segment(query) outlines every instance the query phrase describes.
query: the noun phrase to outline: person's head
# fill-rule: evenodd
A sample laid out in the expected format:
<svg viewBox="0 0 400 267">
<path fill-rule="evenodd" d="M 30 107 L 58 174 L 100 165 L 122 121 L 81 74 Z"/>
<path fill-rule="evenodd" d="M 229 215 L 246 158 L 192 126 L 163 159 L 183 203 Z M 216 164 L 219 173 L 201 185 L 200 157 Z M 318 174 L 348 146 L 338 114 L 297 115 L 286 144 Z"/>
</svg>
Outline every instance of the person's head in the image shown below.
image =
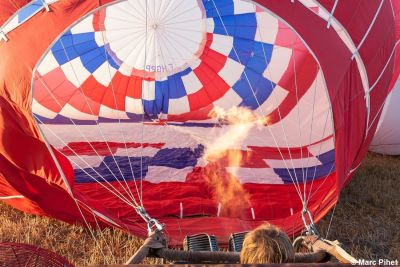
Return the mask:
<svg viewBox="0 0 400 267">
<path fill-rule="evenodd" d="M 282 263 L 293 262 L 295 254 L 294 249 L 287 234 L 275 226 L 268 223 L 265 223 L 247 234 L 244 240 L 242 250 L 240 256 L 240 262 L 243 264 L 254 264 L 277 263 Z"/>
</svg>

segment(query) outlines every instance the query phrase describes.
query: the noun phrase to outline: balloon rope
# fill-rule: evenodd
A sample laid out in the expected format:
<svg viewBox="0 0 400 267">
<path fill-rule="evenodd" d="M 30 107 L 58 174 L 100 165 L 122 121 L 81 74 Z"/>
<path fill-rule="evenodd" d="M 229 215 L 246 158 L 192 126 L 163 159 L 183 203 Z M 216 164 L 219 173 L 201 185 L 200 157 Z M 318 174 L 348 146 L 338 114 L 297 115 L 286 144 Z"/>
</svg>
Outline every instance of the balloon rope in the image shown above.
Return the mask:
<svg viewBox="0 0 400 267">
<path fill-rule="evenodd" d="M 86 219 L 81 207 L 78 202 L 70 186 L 63 170 L 57 161 L 56 161 L 54 153 L 51 147 L 46 141 L 45 144 L 48 150 L 55 160 L 55 164 L 58 170 L 66 185 L 68 191 L 75 204 L 76 205 L 80 215 L 82 218 L 86 227 L 89 231 L 97 246 L 104 258 L 105 258 L 105 256 L 90 226 L 90 225 Z M 39 130 L 44 138 L 45 138 L 41 128 L 39 126 Z"/>
<path fill-rule="evenodd" d="M 307 211 L 307 207 L 308 201 L 306 195 L 306 187 L 304 187 L 304 191 L 303 192 L 304 196 L 299 198 L 301 201 L 303 205 L 306 209 Z M 327 113 L 327 115 L 326 119 L 322 136 L 322 140 L 324 137 L 328 119 L 328 116 L 331 110 L 329 109 Z M 307 181 L 304 181 L 304 179 L 308 174 L 308 167 L 306 170 L 306 174 L 304 178 L 304 165 L 303 164 L 303 185 L 306 186 Z M 297 102 L 299 102 L 299 100 L 297 96 L 297 85 L 296 68 L 294 71 L 296 87 L 296 94 Z M 262 46 L 266 63 L 269 64 L 266 55 L 264 44 L 262 42 Z M 277 108 L 281 123 L 282 124 L 283 124 L 279 106 Z M 317 84 L 317 82 L 315 82 L 314 101 L 315 104 L 315 99 Z M 314 176 L 312 180 L 312 184 L 314 180 L 316 173 L 316 167 L 318 166 L 314 166 Z M 320 154 L 323 141 L 322 143 L 321 141 L 318 155 Z M 290 149 L 288 145 L 288 148 L 290 156 L 290 157 L 292 161 L 292 165 L 293 165 L 293 161 L 290 153 Z M 262 35 L 260 29 L 258 28 L 259 33 L 262 40 Z M 313 106 L 313 110 L 312 115 L 313 113 L 312 121 L 314 118 L 314 104 Z M 312 129 L 310 132 L 310 142 L 311 144 Z M 307 165 L 308 165 L 309 160 L 309 156 L 307 162 L 306 166 Z M 297 183 L 299 188 L 301 188 L 300 187 L 299 183 Z M 274 94 L 275 98 L 275 102 L 278 102 L 276 101 L 276 97 Z M 311 189 L 312 187 L 311 185 L 310 192 L 311 194 Z M 294 69 L 296 65 L 294 63 Z M 293 55 L 294 60 L 295 62 L 295 58 Z M 270 72 L 270 69 L 266 69 L 269 71 Z M 303 160 L 303 155 L 301 157 Z M 271 76 L 271 73 L 268 75 Z M 312 126 L 313 125 L 313 121 L 312 122 Z M 296 181 L 298 181 L 297 179 L 296 177 Z M 318 75 L 317 78 L 318 80 Z M 299 128 L 300 130 L 300 125 Z M 285 138 L 287 141 L 286 137 Z"/>
<path fill-rule="evenodd" d="M 106 183 L 115 191 L 113 191 L 109 188 L 103 184 L 103 182 L 94 177 L 79 164 L 74 160 L 70 158 L 69 157 L 69 161 L 79 168 L 82 171 L 95 182 L 99 183 L 99 185 L 103 187 L 111 193 L 133 208 L 137 207 L 138 206 L 131 202 L 119 191 L 106 179 L 92 167 L 91 167 L 89 163 L 87 162 L 78 154 L 67 144 L 50 128 L 40 120 L 40 118 L 35 115 L 34 114 L 35 119 L 40 123 L 55 137 L 60 141 L 61 141 L 64 146 L 74 153 L 75 156 L 90 168 Z M 60 150 L 59 153 L 67 158 L 68 156 L 62 152 Z"/>
<path fill-rule="evenodd" d="M 292 154 L 290 148 L 288 144 L 287 137 L 283 120 L 276 96 L 276 95 L 273 90 L 273 92 L 272 93 L 274 97 L 275 107 L 276 105 L 279 117 L 280 124 L 283 132 L 284 132 L 284 136 L 287 148 L 289 153 L 289 157 L 291 162 L 292 168 L 295 170 L 295 166 L 294 165 Z M 301 202 L 304 202 L 302 196 L 301 197 L 300 183 L 298 179 L 296 171 L 295 171 L 294 172 L 295 179 L 294 180 L 289 169 L 286 163 L 286 161 L 281 153 L 282 160 L 284 161 L 285 165 L 286 168 L 299 195 Z M 262 42 L 261 43 L 263 50 L 264 57 L 267 67 L 270 63 L 267 58 L 264 43 Z M 257 27 L 261 40 L 262 40 L 262 33 L 259 28 L 260 27 Z M 270 77 L 272 77 L 271 73 L 271 69 L 267 68 L 268 73 Z M 295 80 L 296 84 L 295 83 L 296 89 L 296 98 L 297 96 L 297 80 Z M 294 63 L 294 72 L 296 76 L 296 66 Z M 270 79 L 271 87 L 273 87 L 273 83 Z M 276 145 L 279 151 L 280 150 L 278 144 L 276 144 Z M 270 131 L 272 136 L 274 136 L 271 130 Z M 301 158 L 303 158 L 302 155 L 302 149 L 301 152 Z M 292 55 L 294 59 L 294 51 Z M 298 97 L 297 99 L 297 104 L 298 102 Z M 277 143 L 276 140 L 275 143 Z"/>
<path fill-rule="evenodd" d="M 309 138 L 309 144 L 313 143 L 312 142 L 313 128 L 314 125 L 315 109 L 316 95 L 318 83 L 318 79 L 320 75 L 320 67 L 318 64 L 317 76 L 316 76 L 314 89 L 312 111 L 311 122 L 311 126 Z M 304 192 L 303 190 L 304 196 L 304 201 L 303 206 L 307 207 L 308 202 L 307 201 L 306 193 L 308 180 L 308 172 L 309 168 L 307 167 L 306 170 L 305 175 L 303 172 L 303 177 Z M 321 139 L 323 140 L 324 138 L 326 123 L 325 125 Z M 309 163 L 310 157 L 307 157 L 307 160 L 306 167 Z M 323 142 L 320 143 L 320 149 L 321 147 Z M 320 154 L 320 150 L 318 154 L 319 156 Z M 315 171 L 317 165 L 315 165 Z M 327 113 L 328 113 L 330 109 L 329 108 Z"/>
<path fill-rule="evenodd" d="M 71 69 L 79 85 L 79 90 L 84 97 L 86 104 L 90 111 L 91 115 L 97 117 L 93 111 L 92 108 L 89 103 L 86 95 L 82 88 L 82 85 L 75 70 L 75 69 L 67 52 L 62 38 L 61 37 L 60 42 L 60 43 L 63 49 L 64 55 L 65 55 L 67 59 Z M 98 128 L 101 136 L 106 145 L 115 164 L 118 170 L 121 175 L 121 177 L 124 181 L 126 185 L 127 183 L 125 177 L 120 168 L 118 163 L 115 158 L 113 153 L 109 145 L 109 143 L 106 139 L 104 135 L 101 127 L 98 121 L 94 120 L 95 124 Z M 129 195 L 129 188 L 128 186 L 128 191 L 123 185 L 120 181 L 120 180 L 116 178 L 114 174 L 106 163 L 104 161 L 104 164 L 107 168 L 113 175 L 116 179 L 117 183 L 123 188 L 125 192 Z M 95 151 L 95 150 L 92 145 L 88 142 L 92 149 Z M 136 200 L 132 199 L 135 204 L 137 205 Z M 69 119 L 73 122 L 73 121 L 70 117 Z M 97 151 L 96 154 L 98 154 Z"/>
<path fill-rule="evenodd" d="M 322 182 L 320 186 L 313 192 L 312 190 L 316 176 L 316 172 L 317 166 L 314 166 L 314 171 L 313 176 L 311 182 L 310 189 L 309 187 L 308 197 L 306 198 L 307 204 L 308 205 L 309 200 L 313 197 L 316 192 L 318 192 L 322 185 L 325 183 L 326 179 Z M 326 117 L 323 132 L 321 139 L 323 139 L 325 135 L 327 124 L 329 116 L 331 113 L 331 109 L 329 109 L 326 115 Z M 330 175 L 332 173 L 333 167 L 336 165 L 333 162 L 330 170 L 326 176 L 326 177 Z M 322 147 L 322 143 L 323 145 L 324 141 L 321 141 L 319 146 L 319 150 L 318 155 L 322 154 L 321 153 Z M 334 140 L 333 141 L 334 143 Z"/>
<path fill-rule="evenodd" d="M 368 92 L 364 93 L 367 95 L 373 90 L 380 80 L 384 71 L 387 67 L 391 59 L 396 52 L 396 48 L 398 44 L 399 46 L 400 41 L 398 41 L 395 45 L 390 56 L 385 65 L 385 66 L 375 82 L 374 83 L 370 88 Z M 366 131 L 366 135 L 364 136 L 368 136 L 368 133 L 370 130 L 375 121 L 379 116 L 380 112 L 378 112 L 376 116 L 373 119 Z M 324 180 L 324 181 L 318 188 L 315 192 L 312 193 L 310 189 L 310 195 L 308 198 L 309 201 L 320 188 L 324 184 L 326 180 Z M 384 101 L 380 107 L 379 111 L 381 111 L 384 106 L 385 102 Z M 332 165 L 331 170 L 329 171 L 329 175 L 332 172 L 334 165 Z M 354 95 L 351 100 L 360 95 L 358 94 Z M 330 25 L 330 21 L 329 19 L 332 19 L 332 17 L 328 18 L 328 25 Z M 312 181 L 313 183 L 314 181 L 314 176 Z M 379 7 L 377 12 L 378 13 L 379 11 Z M 333 9 L 332 12 L 330 13 L 333 13 Z M 313 185 L 312 183 L 311 186 Z"/>
<path fill-rule="evenodd" d="M 71 195 L 74 201 L 78 208 L 80 214 L 84 221 L 86 227 L 85 227 L 90 233 L 97 247 L 97 248 L 100 252 L 104 259 L 106 258 L 104 253 L 90 225 L 87 221 L 81 209 L 77 200 L 74 195 Z"/>
<path fill-rule="evenodd" d="M 122 125 L 121 121 L 120 112 L 118 108 L 118 105 L 113 81 L 113 77 L 111 73 L 111 69 L 110 64 L 106 64 L 108 67 L 108 72 L 110 80 L 110 84 L 113 95 L 113 96 L 115 107 L 116 112 L 118 116 L 118 123 L 122 137 L 125 149 L 126 155 L 127 156 L 130 169 L 131 173 L 134 183 L 137 195 L 139 200 L 141 199 L 139 190 L 137 184 L 132 165 L 131 159 L 130 159 L 126 140 L 124 131 Z M 125 184 L 127 187 L 130 194 L 130 197 L 134 200 L 135 198 L 130 187 L 125 179 L 124 180 Z M 105 48 L 103 49 L 107 62 L 109 62 L 109 56 Z M 100 34 L 102 35 L 103 43 L 106 44 L 105 32 L 104 31 Z"/>
<path fill-rule="evenodd" d="M 144 84 L 145 78 L 142 81 L 142 103 L 143 107 L 142 124 L 142 128 L 141 135 L 142 139 L 141 144 L 141 171 L 140 188 L 141 192 L 140 197 L 141 205 L 135 209 L 138 214 L 147 224 L 148 231 L 149 236 L 154 229 L 158 229 L 160 231 L 164 229 L 164 225 L 160 223 L 155 219 L 150 216 L 146 211 L 143 204 L 143 158 L 144 144 L 143 146 L 144 138 L 144 119 L 145 113 L 144 100 Z M 145 3 L 145 11 L 146 17 L 145 15 L 146 20 L 145 27 L 145 47 L 144 64 L 143 69 L 146 70 L 147 56 L 148 22 L 149 9 L 148 8 L 148 1 L 146 0 Z"/>
<path fill-rule="evenodd" d="M 284 164 L 293 183 L 297 193 L 300 199 L 302 200 L 302 196 L 300 191 L 300 187 L 298 181 L 296 172 L 294 172 L 294 174 L 295 178 L 294 179 L 287 165 L 286 160 L 284 160 L 284 157 L 282 152 L 272 131 L 269 127 L 266 127 L 271 135 L 280 155 L 283 160 Z M 261 105 L 255 93 L 255 91 L 249 79 L 245 70 L 243 71 L 244 75 L 255 99 L 259 108 L 261 108 Z M 227 29 L 225 24 L 221 16 L 218 8 L 214 0 L 212 0 L 215 9 L 216 9 L 218 16 L 221 21 L 221 23 L 227 36 L 230 36 Z M 294 165 L 290 149 L 288 143 L 285 128 L 282 122 L 281 121 L 281 126 L 284 133 L 284 135 L 288 150 L 290 158 L 293 167 L 294 169 Z M 233 49 L 236 57 L 239 63 L 243 65 L 241 61 L 237 51 L 234 45 L 233 44 Z M 280 120 L 282 120 L 282 116 L 281 116 L 279 107 L 277 104 Z M 266 62 L 267 64 L 268 62 L 265 56 Z M 267 121 L 267 126 L 270 124 Z M 266 55 L 265 50 L 264 51 L 264 55 Z M 275 97 L 275 102 L 276 100 L 276 95 Z M 270 81 L 271 83 L 272 85 L 272 81 Z"/>
<path fill-rule="evenodd" d="M 97 219 L 96 220 L 96 216 L 93 211 L 92 214 L 97 228 L 100 233 L 101 238 L 104 240 L 106 246 L 112 258 L 113 262 L 111 262 L 107 261 L 106 264 L 108 264 L 117 263 L 116 259 L 112 250 L 111 247 L 107 241 L 107 239 L 104 235 L 102 229 L 101 229 Z M 106 260 L 105 255 L 102 249 L 100 249 L 101 252 L 104 258 L 105 261 L 105 258 Z"/>
<path fill-rule="evenodd" d="M 375 14 L 373 19 L 370 24 L 367 30 L 362 39 L 358 45 L 354 53 L 353 54 L 351 59 L 353 60 L 359 52 L 364 42 L 368 36 L 380 12 L 384 2 L 384 0 L 381 0 L 381 2 Z"/>
<path fill-rule="evenodd" d="M 93 151 L 97 156 L 97 157 L 101 162 L 103 159 L 87 138 L 81 131 L 74 121 L 70 118 L 68 118 L 74 127 L 80 135 L 89 145 Z M 39 80 L 48 93 L 52 98 L 59 106 L 61 109 L 62 107 L 57 98 L 55 98 L 53 94 L 50 90 L 47 85 L 43 80 L 43 79 L 39 78 Z M 107 168 L 110 173 L 114 178 L 114 179 L 118 180 L 117 178 L 106 163 L 103 165 Z M 64 141 L 62 138 L 58 137 L 58 135 L 52 131 L 53 135 L 68 147 L 69 147 Z M 37 120 L 48 129 L 51 130 L 51 129 L 36 116 L 35 115 L 36 120 Z M 75 149 L 70 148 L 70 149 L 75 155 L 79 155 L 73 150 Z M 89 167 L 96 172 L 94 168 L 88 164 Z M 45 136 L 44 135 L 44 139 L 47 140 Z M 99 173 L 98 176 L 102 177 Z M 120 186 L 124 188 L 122 185 Z"/>
<path fill-rule="evenodd" d="M 331 227 L 331 223 L 332 223 L 335 212 L 336 206 L 337 206 L 337 202 L 336 202 L 333 209 L 330 220 L 327 230 L 325 239 L 328 239 L 329 232 Z"/>
<path fill-rule="evenodd" d="M 158 31 L 155 32 L 155 33 L 158 40 L 164 43 L 169 43 L 171 48 L 173 48 L 173 51 L 170 50 L 168 45 L 160 46 L 162 45 L 159 46 L 160 50 L 159 50 L 162 61 L 162 62 L 166 62 L 165 52 L 172 54 L 174 54 L 170 52 L 176 52 L 177 56 L 183 61 L 185 61 L 185 59 L 180 50 L 175 47 L 179 44 L 181 48 L 186 50 L 189 51 L 186 47 L 182 45 L 174 39 L 171 40 L 168 36 Z M 165 15 L 162 20 L 163 22 L 167 22 L 175 18 L 176 16 L 173 17 L 169 19 L 165 20 L 169 16 L 165 17 Z M 171 128 L 176 129 L 175 127 L 171 127 L 168 123 L 165 123 L 165 127 L 162 128 L 167 129 Z M 180 37 L 189 41 L 193 42 L 193 40 L 183 37 L 185 36 L 178 35 Z M 163 25 L 172 25 L 174 23 L 163 23 Z M 183 146 L 183 144 L 184 140 L 180 140 L 181 144 L 179 145 Z M 172 170 L 169 170 L 169 176 L 170 178 Z M 177 36 L 176 32 L 173 33 Z M 186 0 L 184 0 L 180 3 L 182 3 Z M 169 29 L 173 27 L 169 26 Z M 193 20 L 187 20 L 190 21 L 195 21 Z M 164 47 L 165 51 L 163 51 Z M 206 93 L 208 94 L 207 90 Z M 199 32 L 201 31 L 196 31 Z"/>
<path fill-rule="evenodd" d="M 294 75 L 295 87 L 297 106 L 298 126 L 299 137 L 301 150 L 300 151 L 301 165 L 302 173 L 302 177 L 301 181 L 298 181 L 299 183 L 302 182 L 304 186 L 304 190 L 303 193 L 304 195 L 302 200 L 303 202 L 303 208 L 305 205 L 305 186 L 307 183 L 307 177 L 305 174 L 304 168 L 303 153 L 303 144 L 301 126 L 300 120 L 301 122 L 300 115 L 300 108 L 298 92 L 297 74 L 296 65 L 296 54 L 295 56 L 296 50 L 292 48 L 293 54 L 292 52 L 293 64 L 293 71 Z M 310 135 L 310 139 L 311 139 L 312 133 L 312 127 L 311 125 Z M 314 107 L 315 105 L 311 105 L 313 106 L 313 113 L 314 111 Z M 307 159 L 309 160 L 310 157 L 308 155 Z M 317 73 L 317 79 L 318 77 L 318 71 Z M 314 104 L 315 104 L 315 97 L 314 99 Z M 313 116 L 312 119 L 313 121 Z"/>
<path fill-rule="evenodd" d="M 335 0 L 335 2 L 331 11 L 329 14 L 329 17 L 327 21 L 327 28 L 329 29 L 331 25 L 333 16 L 334 13 L 336 8 L 339 1 L 340 0 Z"/>
<path fill-rule="evenodd" d="M 389 102 L 387 97 L 385 102 L 384 100 L 382 104 L 381 104 L 379 109 L 377 113 L 373 119 L 370 126 L 368 127 L 367 132 L 367 134 L 370 130 L 372 126 L 376 120 L 379 116 L 379 115 L 383 116 L 382 111 L 386 103 Z M 379 120 L 378 124 L 378 126 L 380 122 Z M 369 145 L 372 146 L 372 145 L 373 144 Z M 389 145 L 388 143 L 387 145 Z M 392 145 L 391 143 L 390 145 Z"/>
<path fill-rule="evenodd" d="M 143 202 L 143 160 L 144 148 L 143 144 L 144 138 L 144 123 L 145 115 L 146 111 L 144 103 L 145 79 L 147 77 L 143 77 L 142 81 L 142 85 L 141 98 L 143 109 L 142 120 L 141 125 L 142 123 L 141 136 L 141 165 L 140 171 L 141 175 L 140 180 L 140 202 L 142 207 L 144 207 Z M 144 59 L 143 68 L 144 72 L 146 69 L 147 59 L 147 52 L 148 26 L 148 2 L 149 1 L 145 0 L 145 34 L 144 55 Z M 146 71 L 145 73 L 146 76 Z"/>
<path fill-rule="evenodd" d="M 382 71 L 378 77 L 377 78 L 373 85 L 370 87 L 369 92 L 370 93 L 376 86 L 379 82 L 385 72 L 385 71 L 389 65 L 393 56 L 397 55 L 397 49 L 396 49 L 399 44 L 400 44 L 400 39 L 399 41 L 398 39 L 393 48 L 391 54 L 384 67 Z M 400 64 L 400 63 L 398 63 L 396 64 Z M 372 122 L 371 124 L 373 124 Z M 400 17 L 400 14 L 399 15 Z"/>
</svg>

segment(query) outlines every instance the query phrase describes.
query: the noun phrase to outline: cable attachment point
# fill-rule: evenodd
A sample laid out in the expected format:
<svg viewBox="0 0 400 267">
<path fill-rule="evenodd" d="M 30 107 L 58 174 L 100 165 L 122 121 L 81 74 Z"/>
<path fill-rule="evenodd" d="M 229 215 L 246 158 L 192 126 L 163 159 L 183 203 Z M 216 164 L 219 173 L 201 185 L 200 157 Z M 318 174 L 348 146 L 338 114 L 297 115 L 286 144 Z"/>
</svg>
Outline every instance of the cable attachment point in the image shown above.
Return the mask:
<svg viewBox="0 0 400 267">
<path fill-rule="evenodd" d="M 50 10 L 49 6 L 46 0 L 41 0 L 41 1 L 43 5 L 43 6 L 48 13 Z"/>
<path fill-rule="evenodd" d="M 320 235 L 320 234 L 315 225 L 312 214 L 311 213 L 307 208 L 306 204 L 304 203 L 302 211 L 302 219 L 305 226 L 305 231 L 306 235 L 315 235 L 319 237 Z M 308 223 L 307 221 L 307 216 L 309 221 Z"/>
<path fill-rule="evenodd" d="M 2 28 L 0 28 L 0 40 L 2 40 L 6 42 L 8 41 L 8 39 Z"/>
<path fill-rule="evenodd" d="M 158 220 L 151 217 L 149 215 L 144 208 L 145 207 L 138 206 L 140 207 L 135 208 L 137 213 L 140 215 L 147 224 L 148 229 L 148 233 L 149 235 L 155 231 L 155 230 L 162 231 L 164 228 L 164 224 L 161 224 Z"/>
</svg>

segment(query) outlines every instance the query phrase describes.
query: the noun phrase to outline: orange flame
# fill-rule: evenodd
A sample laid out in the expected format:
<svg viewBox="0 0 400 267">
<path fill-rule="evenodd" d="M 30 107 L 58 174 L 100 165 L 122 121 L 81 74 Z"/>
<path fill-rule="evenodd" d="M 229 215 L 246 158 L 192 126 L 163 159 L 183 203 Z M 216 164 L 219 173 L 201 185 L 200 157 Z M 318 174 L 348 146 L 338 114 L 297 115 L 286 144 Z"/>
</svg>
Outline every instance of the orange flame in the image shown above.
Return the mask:
<svg viewBox="0 0 400 267">
<path fill-rule="evenodd" d="M 249 109 L 241 107 L 232 108 L 227 111 L 217 107 L 210 112 L 210 117 L 216 118 L 221 122 L 228 125 L 228 130 L 222 135 L 218 137 L 215 141 L 208 145 L 204 155 L 204 159 L 209 162 L 205 171 L 205 178 L 208 185 L 212 190 L 215 198 L 222 206 L 221 215 L 237 217 L 250 206 L 250 197 L 237 178 L 237 173 L 236 168 L 232 168 L 233 170 L 227 171 L 225 167 L 240 167 L 242 160 L 242 151 L 240 146 L 248 136 L 251 130 L 256 126 L 261 126 L 267 124 L 267 119 L 263 117 L 259 118 Z"/>
</svg>

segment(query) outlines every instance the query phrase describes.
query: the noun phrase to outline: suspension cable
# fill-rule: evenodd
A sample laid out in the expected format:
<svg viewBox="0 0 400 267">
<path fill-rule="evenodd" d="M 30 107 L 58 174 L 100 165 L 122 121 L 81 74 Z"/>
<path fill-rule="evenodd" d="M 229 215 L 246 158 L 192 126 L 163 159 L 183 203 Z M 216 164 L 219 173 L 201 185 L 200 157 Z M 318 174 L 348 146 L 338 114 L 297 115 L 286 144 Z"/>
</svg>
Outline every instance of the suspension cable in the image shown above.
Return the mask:
<svg viewBox="0 0 400 267">
<path fill-rule="evenodd" d="M 305 219 L 306 213 L 309 217 L 309 219 L 313 226 L 311 226 L 314 230 L 312 231 L 317 232 L 316 228 L 313 222 L 312 213 L 307 209 L 308 200 L 306 196 L 306 188 L 308 172 L 308 168 L 306 168 L 306 172 L 304 175 L 304 162 L 303 164 L 302 170 L 303 172 L 303 177 L 302 181 L 304 186 L 304 192 L 303 190 L 304 198 L 299 197 L 303 205 L 302 216 L 303 221 L 306 228 L 310 228 L 308 224 Z M 298 93 L 298 88 L 296 70 L 295 63 L 294 64 L 295 85 L 296 87 L 296 96 L 297 102 L 299 102 Z M 315 103 L 316 90 L 318 85 L 318 81 L 319 71 L 317 73 L 314 89 L 314 96 L 313 98 Z M 330 110 L 328 110 L 326 119 L 322 136 L 324 138 L 327 121 Z M 268 65 L 269 63 L 267 59 L 265 50 L 264 43 L 261 42 L 264 54 L 264 57 Z M 314 111 L 315 109 L 313 104 L 312 111 L 312 120 L 311 125 L 313 125 L 314 117 Z M 299 132 L 300 130 L 300 108 L 298 104 Z M 279 105 L 278 108 L 278 113 L 281 121 L 282 120 Z M 312 182 L 314 181 L 316 172 L 316 166 L 314 166 L 314 176 Z M 310 135 L 310 139 L 309 143 L 311 143 L 312 131 L 311 127 Z M 323 141 L 320 143 L 319 154 L 320 154 Z M 262 40 L 262 35 L 260 29 L 258 28 L 259 33 Z M 309 157 L 308 157 L 306 166 L 308 166 L 309 161 Z M 301 157 L 303 160 L 303 154 L 301 149 Z M 293 53 L 292 55 L 295 62 L 295 57 Z M 291 155 L 290 156 L 293 166 L 293 161 Z M 301 133 L 300 134 L 300 140 L 302 140 Z M 288 148 L 290 154 L 290 149 L 288 146 Z M 312 185 L 309 192 L 311 192 Z M 319 65 L 317 69 L 320 69 Z M 285 138 L 287 141 L 286 135 Z M 296 176 L 297 183 L 298 181 Z M 276 96 L 275 101 L 276 103 Z M 271 83 L 272 85 L 272 80 Z M 270 74 L 271 77 L 271 73 Z"/>
<path fill-rule="evenodd" d="M 78 88 L 80 92 L 84 97 L 85 102 L 92 116 L 96 116 L 92 108 L 82 87 L 82 85 L 80 81 L 73 65 L 64 45 L 62 38 L 61 37 L 60 42 L 60 43 L 62 47 L 71 69 L 75 76 L 76 81 L 78 82 L 79 88 Z M 121 175 L 121 178 L 127 183 L 124 175 L 119 166 L 118 162 L 117 162 L 109 145 L 109 143 L 106 139 L 102 130 L 102 129 L 97 120 L 94 120 L 95 124 L 98 128 L 100 134 L 106 145 L 115 164 L 118 170 Z M 125 191 L 128 195 L 132 195 L 129 192 L 130 189 L 123 186 L 118 178 L 115 177 L 117 182 Z M 105 165 L 110 172 L 113 173 L 107 164 L 104 162 Z M 71 118 L 69 118 L 74 124 L 75 126 L 75 124 Z M 136 200 L 132 199 L 135 204 Z M 89 141 L 88 143 L 91 145 Z M 95 151 L 94 147 L 93 150 Z"/>
<path fill-rule="evenodd" d="M 295 181 L 287 165 L 285 160 L 283 160 L 284 163 L 289 175 L 293 182 L 298 195 L 301 200 L 302 200 L 302 196 L 299 189 L 299 186 L 296 172 L 294 172 L 295 180 L 296 178 L 297 184 Z M 249 79 L 245 70 L 244 71 L 244 75 L 249 86 L 256 101 L 259 108 L 261 108 L 262 107 L 258 99 L 254 89 Z M 230 36 L 225 24 L 221 16 L 218 8 L 214 0 L 212 0 L 215 9 L 216 9 L 218 16 L 221 21 L 221 23 L 227 36 Z M 269 127 L 266 127 L 269 131 L 282 158 L 283 159 L 284 159 L 283 155 L 276 140 L 274 135 Z M 287 140 L 286 132 L 283 127 L 283 131 L 292 163 L 292 164 L 294 168 L 294 164 L 291 155 Z M 237 59 L 240 64 L 242 64 L 240 58 L 236 49 L 234 45 L 233 46 L 233 50 Z M 283 126 L 281 122 L 281 124 L 282 128 Z M 269 124 L 267 121 L 267 125 Z"/>
<path fill-rule="evenodd" d="M 102 159 L 101 157 L 91 143 L 87 138 L 81 131 L 80 129 L 72 119 L 68 117 L 68 118 L 73 125 L 73 127 L 77 130 L 80 135 L 89 145 L 93 151 L 97 156 L 101 161 Z M 47 85 L 43 80 L 44 79 L 39 78 L 39 80 L 46 89 L 54 101 L 58 104 L 61 109 L 63 107 L 62 106 L 57 99 L 50 90 Z M 117 177 L 115 175 L 111 170 L 107 164 L 105 163 L 104 165 L 113 177 L 118 181 Z M 68 145 L 60 138 L 58 138 L 58 135 L 54 133 L 53 135 L 55 136 L 66 145 Z M 50 128 L 39 119 L 38 121 L 42 123 L 48 130 Z M 77 154 L 73 149 L 69 149 L 75 154 Z M 122 188 L 124 188 L 127 193 L 128 193 L 124 187 L 120 184 Z M 133 203 L 137 204 L 133 198 Z M 88 165 L 93 169 L 94 170 L 93 166 Z M 39 117 L 35 116 L 36 120 L 37 119 Z M 101 175 L 98 176 L 102 177 Z"/>
</svg>

